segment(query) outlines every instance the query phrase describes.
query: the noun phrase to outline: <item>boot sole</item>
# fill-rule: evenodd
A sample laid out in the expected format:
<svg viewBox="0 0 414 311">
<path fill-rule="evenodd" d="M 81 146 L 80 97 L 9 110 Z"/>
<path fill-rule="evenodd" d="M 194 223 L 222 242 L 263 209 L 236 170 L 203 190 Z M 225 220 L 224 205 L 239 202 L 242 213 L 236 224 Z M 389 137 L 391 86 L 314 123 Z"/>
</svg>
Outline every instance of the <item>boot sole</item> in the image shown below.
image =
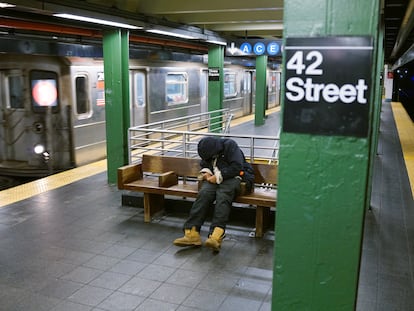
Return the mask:
<svg viewBox="0 0 414 311">
<path fill-rule="evenodd" d="M 205 246 L 211 249 L 215 252 L 219 252 L 221 248 L 221 246 L 216 247 L 216 246 L 207 242 L 206 241 Z"/>
<path fill-rule="evenodd" d="M 190 244 L 184 243 L 172 243 L 175 245 L 181 247 L 185 247 L 196 246 L 198 247 L 202 245 L 201 241 L 200 243 L 188 243 Z"/>
</svg>

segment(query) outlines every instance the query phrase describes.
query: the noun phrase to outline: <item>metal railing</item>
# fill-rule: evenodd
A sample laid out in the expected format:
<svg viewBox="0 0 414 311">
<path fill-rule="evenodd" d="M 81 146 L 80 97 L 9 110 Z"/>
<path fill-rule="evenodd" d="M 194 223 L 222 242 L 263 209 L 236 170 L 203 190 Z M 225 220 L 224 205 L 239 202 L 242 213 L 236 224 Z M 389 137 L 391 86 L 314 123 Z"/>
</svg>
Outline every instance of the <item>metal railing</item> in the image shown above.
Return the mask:
<svg viewBox="0 0 414 311">
<path fill-rule="evenodd" d="M 210 136 L 226 137 L 235 140 L 243 151 L 245 155 L 251 162 L 258 161 L 266 161 L 270 163 L 278 161 L 279 140 L 278 136 L 245 135 L 233 134 L 229 134 L 230 122 L 233 116 L 225 109 L 179 118 L 157 122 L 135 127 L 131 127 L 128 132 L 129 154 L 129 163 L 140 163 L 143 154 L 151 154 L 182 157 L 198 157 L 197 150 L 198 141 L 203 137 Z M 221 128 L 221 133 L 210 132 L 209 128 Z"/>
<path fill-rule="evenodd" d="M 221 110 L 216 110 L 182 117 L 165 120 L 160 121 L 137 126 L 130 129 L 138 128 L 142 129 L 165 130 L 180 131 L 178 130 L 191 131 L 195 131 L 207 129 L 212 128 L 220 128 L 223 133 L 228 132 L 233 115 L 230 111 L 230 109 L 219 109 Z"/>
</svg>

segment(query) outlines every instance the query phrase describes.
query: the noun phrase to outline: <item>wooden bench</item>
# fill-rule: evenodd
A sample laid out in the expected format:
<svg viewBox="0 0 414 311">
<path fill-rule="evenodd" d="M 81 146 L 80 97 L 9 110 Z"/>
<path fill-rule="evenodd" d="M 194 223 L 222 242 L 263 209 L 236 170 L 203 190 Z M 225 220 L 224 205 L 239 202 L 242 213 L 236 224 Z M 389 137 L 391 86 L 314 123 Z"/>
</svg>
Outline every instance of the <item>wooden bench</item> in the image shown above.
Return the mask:
<svg viewBox="0 0 414 311">
<path fill-rule="evenodd" d="M 129 165 L 118 168 L 118 189 L 142 192 L 144 195 L 144 221 L 149 223 L 154 214 L 161 211 L 164 207 L 164 195 L 195 198 L 198 195 L 199 183 L 197 179 L 200 169 L 200 159 L 194 158 L 175 157 L 148 155 L 143 154 L 142 163 Z M 234 202 L 251 205 L 256 207 L 256 237 L 262 237 L 269 224 L 270 216 L 270 208 L 276 206 L 276 201 L 277 191 L 275 187 L 277 183 L 277 165 L 273 164 L 252 163 L 255 173 L 255 186 L 253 192 L 238 196 Z"/>
</svg>

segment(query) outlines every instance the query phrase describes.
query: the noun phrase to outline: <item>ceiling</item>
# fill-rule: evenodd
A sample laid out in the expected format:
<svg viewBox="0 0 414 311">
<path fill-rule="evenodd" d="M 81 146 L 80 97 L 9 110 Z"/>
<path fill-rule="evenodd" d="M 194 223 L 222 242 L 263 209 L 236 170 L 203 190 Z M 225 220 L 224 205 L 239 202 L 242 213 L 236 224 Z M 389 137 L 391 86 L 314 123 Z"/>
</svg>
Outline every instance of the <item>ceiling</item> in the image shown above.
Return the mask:
<svg viewBox="0 0 414 311">
<path fill-rule="evenodd" d="M 109 8 L 116 7 L 120 9 L 155 17 L 158 20 L 165 20 L 198 27 L 202 29 L 206 29 L 229 36 L 246 37 L 268 37 L 281 38 L 283 33 L 283 0 L 256 0 L 252 1 L 228 0 L 211 0 L 205 1 L 183 0 L 178 1 L 164 0 L 115 1 L 105 1 L 105 5 L 99 0 L 89 0 L 86 2 L 104 5 Z"/>
<path fill-rule="evenodd" d="M 264 38 L 283 38 L 283 0 L 256 0 L 252 1 L 230 0 L 211 0 L 205 1 L 183 0 L 178 1 L 164 0 L 69 0 L 63 1 L 9 0 L 8 3 L 17 4 L 15 8 L 0 9 L 0 19 L 8 18 L 58 24 L 75 25 L 82 27 L 95 28 L 90 24 L 71 22 L 53 17 L 52 13 L 69 10 L 72 14 L 85 15 L 110 19 L 116 19 L 123 22 L 143 27 L 143 29 L 131 30 L 131 32 L 140 35 L 147 35 L 146 30 L 162 25 L 175 32 L 186 34 L 197 34 L 199 42 L 205 42 L 209 38 L 225 41 L 231 38 L 247 38 L 251 39 Z M 414 0 L 382 0 L 383 14 L 382 18 L 384 25 L 384 49 L 385 61 L 391 64 L 397 62 L 411 47 L 414 37 L 413 29 L 414 23 Z M 4 24 L 0 23 L 0 29 Z M 407 60 L 413 60 L 414 56 Z"/>
<path fill-rule="evenodd" d="M 414 41 L 414 33 L 413 29 L 414 25 L 414 0 L 385 0 L 383 8 L 384 38 L 384 54 L 386 62 L 392 64 L 396 63 L 400 65 L 412 61 L 414 57 L 409 55 Z"/>
</svg>

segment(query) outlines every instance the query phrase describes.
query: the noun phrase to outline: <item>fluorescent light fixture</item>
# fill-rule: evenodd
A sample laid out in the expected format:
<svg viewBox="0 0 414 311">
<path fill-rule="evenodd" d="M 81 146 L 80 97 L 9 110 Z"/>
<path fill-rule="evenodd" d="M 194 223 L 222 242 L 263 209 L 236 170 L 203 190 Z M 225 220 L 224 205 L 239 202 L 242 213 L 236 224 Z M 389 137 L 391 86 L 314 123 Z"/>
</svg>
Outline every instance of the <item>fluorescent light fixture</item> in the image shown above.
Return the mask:
<svg viewBox="0 0 414 311">
<path fill-rule="evenodd" d="M 13 4 L 6 3 L 0 2 L 0 8 L 4 8 L 15 7 L 15 5 Z"/>
<path fill-rule="evenodd" d="M 223 45 L 225 46 L 228 44 L 226 43 L 228 42 L 215 40 L 211 39 L 213 40 L 208 39 L 207 41 L 206 39 L 206 42 L 219 45 Z"/>
<path fill-rule="evenodd" d="M 52 16 L 59 17 L 74 20 L 88 22 L 98 24 L 111 26 L 130 29 L 142 29 L 142 27 L 123 23 L 116 22 L 100 19 L 83 16 L 64 13 L 58 13 L 60 14 L 55 14 Z"/>
<path fill-rule="evenodd" d="M 196 39 L 196 37 L 184 34 L 172 32 L 173 31 L 168 31 L 157 29 L 148 29 L 147 32 L 159 34 L 164 35 L 177 37 L 187 39 Z"/>
</svg>

